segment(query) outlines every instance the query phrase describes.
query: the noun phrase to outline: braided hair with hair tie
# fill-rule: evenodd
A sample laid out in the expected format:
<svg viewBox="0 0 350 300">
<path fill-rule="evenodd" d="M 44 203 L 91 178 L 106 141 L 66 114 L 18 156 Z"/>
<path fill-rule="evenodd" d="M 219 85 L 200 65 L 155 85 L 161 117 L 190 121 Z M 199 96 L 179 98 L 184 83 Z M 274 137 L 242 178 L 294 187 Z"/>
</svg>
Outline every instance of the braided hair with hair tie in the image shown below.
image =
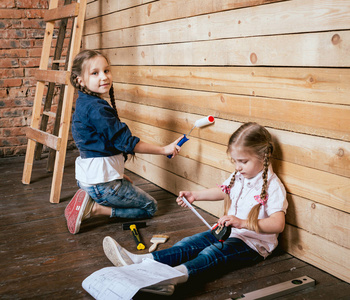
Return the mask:
<svg viewBox="0 0 350 300">
<path fill-rule="evenodd" d="M 254 122 L 249 122 L 240 126 L 231 136 L 228 143 L 227 152 L 229 154 L 233 147 L 239 147 L 251 152 L 261 160 L 263 164 L 263 170 L 262 175 L 263 183 L 260 195 L 254 197 L 258 203 L 251 210 L 248 215 L 247 222 L 247 229 L 259 232 L 258 223 L 258 217 L 261 205 L 265 205 L 268 198 L 267 190 L 268 186 L 268 169 L 273 150 L 273 146 L 270 133 L 262 126 Z M 227 215 L 231 204 L 230 196 L 226 194 L 224 200 L 225 215 Z M 235 181 L 236 171 L 231 179 L 229 186 L 226 188 L 230 189 L 234 185 Z"/>
<path fill-rule="evenodd" d="M 84 93 L 88 95 L 94 96 L 102 99 L 101 95 L 88 89 L 86 86 L 82 86 L 79 82 L 79 77 L 82 77 L 84 69 L 85 64 L 88 60 L 98 56 L 101 56 L 105 58 L 108 63 L 108 60 L 106 56 L 99 52 L 94 50 L 83 50 L 74 58 L 71 72 L 70 81 L 73 87 Z M 116 105 L 116 100 L 115 100 L 113 84 L 109 90 L 110 101 L 112 106 L 116 112 L 116 116 L 119 122 L 120 120 Z M 124 158 L 126 161 L 128 157 L 126 153 L 123 153 Z"/>
<path fill-rule="evenodd" d="M 266 204 L 266 203 L 268 199 L 267 189 L 268 183 L 268 168 L 270 163 L 271 143 L 268 143 L 266 149 L 264 157 L 263 166 L 263 171 L 262 175 L 263 183 L 262 189 L 260 195 L 254 197 L 257 202 L 258 202 L 251 210 L 248 215 L 247 222 L 247 226 L 249 230 L 252 230 L 256 232 L 259 232 L 258 221 L 258 217 L 260 209 L 261 206 Z"/>
</svg>

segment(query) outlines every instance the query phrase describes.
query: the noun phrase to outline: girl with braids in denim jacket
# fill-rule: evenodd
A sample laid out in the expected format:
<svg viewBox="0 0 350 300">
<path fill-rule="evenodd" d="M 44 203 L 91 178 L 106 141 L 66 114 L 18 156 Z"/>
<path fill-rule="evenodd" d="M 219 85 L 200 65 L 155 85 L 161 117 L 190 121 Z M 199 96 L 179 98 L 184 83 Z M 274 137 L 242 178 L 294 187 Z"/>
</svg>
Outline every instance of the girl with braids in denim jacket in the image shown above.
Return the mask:
<svg viewBox="0 0 350 300">
<path fill-rule="evenodd" d="M 198 201 L 213 201 L 224 200 L 224 215 L 218 221 L 218 225 L 231 227 L 231 233 L 228 239 L 220 243 L 209 230 L 183 239 L 170 248 L 143 255 L 132 254 L 122 247 L 110 237 L 105 237 L 103 246 L 107 256 L 114 265 L 121 266 L 133 263 L 139 263 L 145 256 L 173 267 L 185 275 L 178 278 L 177 283 L 181 283 L 198 276 L 216 275 L 258 262 L 269 256 L 278 244 L 278 234 L 284 230 L 285 222 L 285 214 L 288 206 L 285 188 L 272 169 L 270 162 L 272 156 L 273 148 L 270 134 L 265 128 L 255 123 L 246 123 L 233 133 L 229 140 L 227 151 L 235 165 L 235 171 L 221 186 L 199 191 L 180 191 L 176 201 L 181 206 L 186 206 L 182 199 L 183 195 L 191 203 Z M 165 295 L 171 295 L 175 289 L 173 285 L 160 286 L 151 286 L 147 291 Z"/>
<path fill-rule="evenodd" d="M 124 164 L 128 154 L 141 153 L 176 156 L 181 149 L 177 144 L 181 137 L 169 145 L 159 146 L 145 143 L 131 133 L 127 125 L 119 120 L 115 102 L 112 78 L 108 61 L 104 55 L 96 51 L 90 50 L 84 50 L 76 56 L 73 62 L 71 77 L 71 83 L 78 91 L 79 96 L 76 102 L 76 106 L 72 121 L 72 134 L 80 154 L 76 161 L 76 177 L 79 189 L 64 211 L 69 231 L 74 234 L 79 232 L 81 222 L 86 219 L 98 215 L 105 215 L 113 217 L 139 219 L 152 217 L 157 209 L 157 201 L 148 194 L 132 184 L 131 180 L 124 174 Z M 108 92 L 112 106 L 103 98 Z"/>
</svg>

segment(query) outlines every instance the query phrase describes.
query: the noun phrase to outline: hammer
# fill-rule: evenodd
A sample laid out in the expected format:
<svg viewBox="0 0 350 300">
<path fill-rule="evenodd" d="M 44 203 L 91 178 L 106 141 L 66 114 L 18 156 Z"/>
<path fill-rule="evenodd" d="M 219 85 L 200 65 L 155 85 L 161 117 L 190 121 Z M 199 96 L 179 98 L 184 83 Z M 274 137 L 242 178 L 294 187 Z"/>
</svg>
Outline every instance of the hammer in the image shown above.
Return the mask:
<svg viewBox="0 0 350 300">
<path fill-rule="evenodd" d="M 140 236 L 138 232 L 138 228 L 142 228 L 146 227 L 146 222 L 129 222 L 131 223 L 126 223 L 122 224 L 123 231 L 124 230 L 128 230 L 130 229 L 135 241 L 137 246 L 137 250 L 141 250 L 145 249 L 145 245 L 142 242 Z"/>
</svg>

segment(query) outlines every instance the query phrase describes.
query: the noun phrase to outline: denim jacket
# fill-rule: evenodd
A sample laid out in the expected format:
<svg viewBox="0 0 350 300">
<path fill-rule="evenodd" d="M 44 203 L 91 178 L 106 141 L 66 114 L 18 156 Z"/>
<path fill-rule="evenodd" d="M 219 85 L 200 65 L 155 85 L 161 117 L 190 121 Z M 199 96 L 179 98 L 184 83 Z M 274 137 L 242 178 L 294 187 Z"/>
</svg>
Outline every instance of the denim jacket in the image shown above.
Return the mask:
<svg viewBox="0 0 350 300">
<path fill-rule="evenodd" d="M 79 96 L 76 102 L 76 108 L 72 120 L 72 134 L 77 147 L 79 149 L 81 158 L 104 157 L 116 155 L 121 153 L 134 154 L 134 148 L 140 140 L 138 137 L 133 136 L 127 125 L 120 121 L 116 111 L 104 100 L 95 96 L 88 95 L 79 91 Z"/>
</svg>

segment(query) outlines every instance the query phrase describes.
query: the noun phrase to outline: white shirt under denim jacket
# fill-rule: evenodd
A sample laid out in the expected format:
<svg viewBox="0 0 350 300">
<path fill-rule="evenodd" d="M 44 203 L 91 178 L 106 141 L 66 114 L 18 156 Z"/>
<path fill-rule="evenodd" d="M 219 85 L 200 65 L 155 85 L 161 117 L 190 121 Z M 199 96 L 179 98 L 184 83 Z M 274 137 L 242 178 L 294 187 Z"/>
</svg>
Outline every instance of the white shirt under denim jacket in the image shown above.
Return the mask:
<svg viewBox="0 0 350 300">
<path fill-rule="evenodd" d="M 231 187 L 230 196 L 232 203 L 228 212 L 228 215 L 233 215 L 241 219 L 247 219 L 250 210 L 258 203 L 254 198 L 254 196 L 260 196 L 263 183 L 262 172 L 261 172 L 252 179 L 246 179 L 237 171 L 235 182 L 233 187 Z M 274 172 L 270 164 L 268 172 L 268 187 L 267 189 L 268 199 L 265 205 L 261 205 L 258 219 L 263 219 L 268 217 L 274 213 L 281 211 L 286 212 L 288 205 L 286 198 L 286 191 L 280 180 Z M 241 239 L 250 247 L 256 251 L 265 258 L 275 249 L 278 243 L 278 234 L 265 234 L 245 229 L 240 229 L 232 227 L 230 238 L 235 237 Z M 234 173 L 222 184 L 228 186 Z"/>
<path fill-rule="evenodd" d="M 76 160 L 76 178 L 81 186 L 88 186 L 123 178 L 124 170 L 124 158 L 123 153 L 134 154 L 134 148 L 140 140 L 138 137 L 133 136 L 126 124 L 120 121 L 116 111 L 111 107 L 107 101 L 95 96 L 88 95 L 79 91 L 79 96 L 76 102 L 76 106 L 72 121 L 72 133 L 75 143 L 79 150 L 80 155 Z"/>
</svg>

